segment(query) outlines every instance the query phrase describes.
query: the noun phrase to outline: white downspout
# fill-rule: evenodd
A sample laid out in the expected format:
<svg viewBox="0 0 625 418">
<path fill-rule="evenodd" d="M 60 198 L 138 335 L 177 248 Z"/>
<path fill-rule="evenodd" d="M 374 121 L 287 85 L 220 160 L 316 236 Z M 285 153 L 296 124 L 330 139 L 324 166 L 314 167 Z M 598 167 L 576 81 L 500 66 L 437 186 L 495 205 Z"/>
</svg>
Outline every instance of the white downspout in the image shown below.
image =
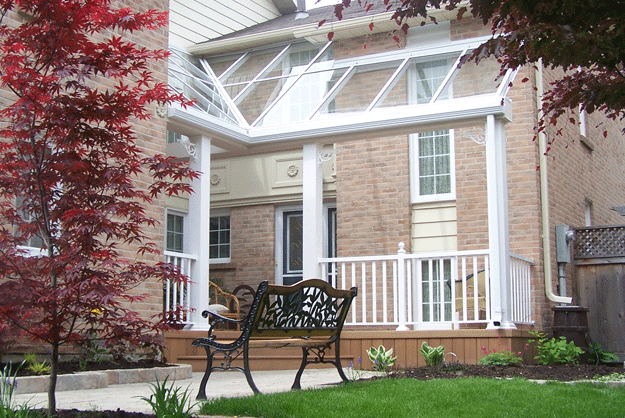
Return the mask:
<svg viewBox="0 0 625 418">
<path fill-rule="evenodd" d="M 545 280 L 545 290 L 547 298 L 551 301 L 558 303 L 568 304 L 572 303 L 572 298 L 568 297 L 555 295 L 552 289 L 551 248 L 550 239 L 549 206 L 548 187 L 547 164 L 546 151 L 547 153 L 547 140 L 544 131 L 538 132 L 539 152 L 540 192 L 542 220 L 542 237 L 544 261 L 543 267 Z M 543 67 L 542 60 L 539 60 L 536 67 L 535 74 L 536 78 L 537 104 L 539 119 L 542 118 L 542 99 L 544 91 L 543 78 Z"/>
</svg>

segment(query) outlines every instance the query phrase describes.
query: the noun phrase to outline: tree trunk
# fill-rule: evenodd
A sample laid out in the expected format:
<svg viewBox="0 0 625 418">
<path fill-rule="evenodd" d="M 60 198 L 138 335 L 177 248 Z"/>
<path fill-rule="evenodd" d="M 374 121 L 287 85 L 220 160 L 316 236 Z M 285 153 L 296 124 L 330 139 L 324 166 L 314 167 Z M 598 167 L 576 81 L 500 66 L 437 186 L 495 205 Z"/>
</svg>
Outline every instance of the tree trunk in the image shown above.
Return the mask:
<svg viewBox="0 0 625 418">
<path fill-rule="evenodd" d="M 47 416 L 51 418 L 56 415 L 56 400 L 55 395 L 58 372 L 59 354 L 59 347 L 58 343 L 54 343 L 56 344 L 52 344 L 52 349 L 50 361 L 50 375 L 48 391 L 48 405 Z"/>
</svg>

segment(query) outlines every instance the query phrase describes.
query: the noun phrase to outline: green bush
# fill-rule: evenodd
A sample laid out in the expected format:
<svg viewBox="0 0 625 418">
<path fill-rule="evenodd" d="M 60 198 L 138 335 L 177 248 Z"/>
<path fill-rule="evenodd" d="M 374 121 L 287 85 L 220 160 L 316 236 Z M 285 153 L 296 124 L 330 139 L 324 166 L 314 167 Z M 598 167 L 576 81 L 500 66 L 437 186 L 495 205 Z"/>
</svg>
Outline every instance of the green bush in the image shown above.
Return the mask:
<svg viewBox="0 0 625 418">
<path fill-rule="evenodd" d="M 493 352 L 486 355 L 479 360 L 479 364 L 484 365 L 497 365 L 508 366 L 520 363 L 522 360 L 522 358 L 515 354 L 507 350 L 497 352 Z"/>
<path fill-rule="evenodd" d="M 531 332 L 529 333 L 537 338 L 528 340 L 529 343 L 535 343 L 538 354 L 534 358 L 540 365 L 555 364 L 578 364 L 580 355 L 583 354 L 583 350 L 575 345 L 573 342 L 567 342 L 564 336 L 559 337 L 558 339 L 554 338 L 548 339 L 544 333 L 540 332 Z"/>
<path fill-rule="evenodd" d="M 441 345 L 437 347 L 431 347 L 424 341 L 419 351 L 423 355 L 425 359 L 426 365 L 433 367 L 438 367 L 443 363 L 444 359 L 444 347 Z"/>
</svg>

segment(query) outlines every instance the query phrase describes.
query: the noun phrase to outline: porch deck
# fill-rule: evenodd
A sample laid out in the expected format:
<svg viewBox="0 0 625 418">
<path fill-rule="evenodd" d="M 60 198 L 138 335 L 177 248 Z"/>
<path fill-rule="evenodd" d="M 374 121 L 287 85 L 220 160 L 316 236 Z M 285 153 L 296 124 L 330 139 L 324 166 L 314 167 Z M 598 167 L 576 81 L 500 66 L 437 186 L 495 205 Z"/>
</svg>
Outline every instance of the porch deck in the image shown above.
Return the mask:
<svg viewBox="0 0 625 418">
<path fill-rule="evenodd" d="M 431 346 L 444 345 L 446 353 L 452 353 L 456 355 L 446 354 L 445 361 L 458 361 L 464 364 L 476 364 L 484 354 L 482 348 L 483 346 L 488 352 L 506 350 L 521 354 L 525 362 L 531 363 L 534 355 L 531 350 L 525 350 L 525 345 L 530 336 L 527 329 L 480 329 L 397 331 L 390 330 L 361 329 L 345 328 L 342 334 L 341 343 L 341 355 L 344 368 L 351 362 L 357 365 L 359 356 L 362 360 L 362 369 L 372 368 L 366 352 L 369 347 L 383 345 L 387 349 L 393 348 L 397 356 L 396 367 L 417 367 L 425 365 L 424 358 L 417 352 L 424 340 Z M 206 365 L 206 356 L 203 349 L 191 346 L 191 341 L 196 338 L 206 336 L 206 331 L 181 330 L 165 334 L 165 356 L 169 362 L 181 364 L 190 364 L 195 372 L 202 372 Z M 252 370 L 278 370 L 297 369 L 301 360 L 301 352 L 298 348 L 291 351 L 284 349 L 279 358 L 275 358 L 275 352 L 259 349 L 251 354 Z M 238 331 L 217 331 L 220 339 L 236 338 Z"/>
</svg>

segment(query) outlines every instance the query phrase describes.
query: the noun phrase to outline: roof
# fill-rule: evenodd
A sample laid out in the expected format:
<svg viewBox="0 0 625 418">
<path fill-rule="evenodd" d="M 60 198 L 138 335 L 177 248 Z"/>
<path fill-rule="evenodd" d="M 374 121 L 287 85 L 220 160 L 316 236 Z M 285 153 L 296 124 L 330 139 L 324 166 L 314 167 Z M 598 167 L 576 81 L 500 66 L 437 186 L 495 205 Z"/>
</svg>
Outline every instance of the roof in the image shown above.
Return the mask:
<svg viewBox="0 0 625 418">
<path fill-rule="evenodd" d="M 343 13 L 343 17 L 340 21 L 334 14 L 334 6 L 328 6 L 311 9 L 305 12 L 296 12 L 284 15 L 232 33 L 189 47 L 188 52 L 195 55 L 203 55 L 218 54 L 282 42 L 292 41 L 299 38 L 304 38 L 315 44 L 328 42 L 328 32 L 335 32 L 334 40 L 345 38 L 351 38 L 378 32 L 391 32 L 400 28 L 392 18 L 393 10 L 388 11 L 383 2 L 376 2 L 369 11 L 356 5 L 346 8 Z M 456 13 L 443 10 L 432 10 L 429 15 L 435 17 L 439 22 L 456 18 Z M 411 26 L 417 25 L 424 19 L 420 18 L 414 18 L 409 22 Z M 372 31 L 369 24 L 374 23 Z M 324 20 L 323 26 L 318 25 Z"/>
</svg>

